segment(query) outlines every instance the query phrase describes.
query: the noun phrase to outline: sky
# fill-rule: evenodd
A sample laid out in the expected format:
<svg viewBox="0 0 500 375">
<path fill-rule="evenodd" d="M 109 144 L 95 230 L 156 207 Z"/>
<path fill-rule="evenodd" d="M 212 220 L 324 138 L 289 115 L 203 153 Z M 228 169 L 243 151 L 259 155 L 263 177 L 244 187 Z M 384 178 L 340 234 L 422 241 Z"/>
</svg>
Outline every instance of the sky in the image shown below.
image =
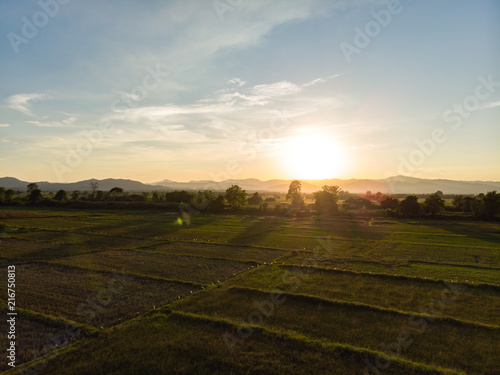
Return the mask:
<svg viewBox="0 0 500 375">
<path fill-rule="evenodd" d="M 92 178 L 125 178 L 150 183 L 167 179 L 177 181 L 256 178 L 261 179 L 383 178 L 398 175 L 437 179 L 500 181 L 500 2 L 493 0 L 333 1 L 183 0 L 178 1 L 82 0 L 1 1 L 0 15 L 0 175 L 28 181 L 72 182 Z"/>
</svg>

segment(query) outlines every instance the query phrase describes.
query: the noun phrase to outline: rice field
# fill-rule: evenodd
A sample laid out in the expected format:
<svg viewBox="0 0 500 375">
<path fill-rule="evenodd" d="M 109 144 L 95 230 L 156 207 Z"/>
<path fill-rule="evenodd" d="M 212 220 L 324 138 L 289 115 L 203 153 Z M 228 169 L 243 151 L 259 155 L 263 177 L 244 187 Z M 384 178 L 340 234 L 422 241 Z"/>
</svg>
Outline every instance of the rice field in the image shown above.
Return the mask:
<svg viewBox="0 0 500 375">
<path fill-rule="evenodd" d="M 0 222 L 5 229 L 0 235 L 0 261 L 3 275 L 10 264 L 16 265 L 18 278 L 16 288 L 18 307 L 24 319 L 19 324 L 17 369 L 7 372 L 13 374 L 38 367 L 40 374 L 138 373 L 152 374 L 169 372 L 192 374 L 288 373 L 375 374 L 500 374 L 498 358 L 500 348 L 500 224 L 472 221 L 410 220 L 348 216 L 333 218 L 293 218 L 234 215 L 200 215 L 191 217 L 189 224 L 180 225 L 175 215 L 158 212 L 1 208 Z M 46 341 L 69 324 L 79 331 L 56 347 Z M 8 369 L 3 356 L 0 370 Z M 3 315 L 7 306 L 2 302 Z"/>
</svg>

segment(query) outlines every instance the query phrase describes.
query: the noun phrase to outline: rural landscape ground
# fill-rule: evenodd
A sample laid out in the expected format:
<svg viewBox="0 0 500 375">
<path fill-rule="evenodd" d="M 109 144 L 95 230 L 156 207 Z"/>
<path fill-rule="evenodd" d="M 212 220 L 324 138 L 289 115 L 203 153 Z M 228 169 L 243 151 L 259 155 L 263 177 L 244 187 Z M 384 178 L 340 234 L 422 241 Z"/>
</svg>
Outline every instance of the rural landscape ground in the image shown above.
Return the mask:
<svg viewBox="0 0 500 375">
<path fill-rule="evenodd" d="M 6 280 L 8 264 L 16 267 L 16 289 L 18 366 L 11 371 L 3 360 L 0 369 L 9 374 L 158 374 L 163 373 L 220 374 L 260 373 L 271 374 L 500 374 L 500 224 L 489 222 L 405 219 L 356 215 L 332 217 L 289 218 L 266 216 L 200 214 L 181 224 L 175 214 L 162 212 L 48 209 L 23 207 L 0 209 L 0 222 L 5 225 L 0 237 L 2 280 Z M 8 305 L 1 303 L 4 317 Z M 2 332 L 8 329 L 4 318 Z"/>
</svg>

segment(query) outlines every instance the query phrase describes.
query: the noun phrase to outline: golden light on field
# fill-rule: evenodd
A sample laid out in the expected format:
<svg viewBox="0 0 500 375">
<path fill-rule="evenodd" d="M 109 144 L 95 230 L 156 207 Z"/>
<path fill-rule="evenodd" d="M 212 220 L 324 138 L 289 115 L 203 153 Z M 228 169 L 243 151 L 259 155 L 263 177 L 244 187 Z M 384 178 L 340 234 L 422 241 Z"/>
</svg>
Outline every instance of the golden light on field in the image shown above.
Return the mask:
<svg viewBox="0 0 500 375">
<path fill-rule="evenodd" d="M 324 134 L 315 133 L 311 134 L 305 134 L 302 136 L 298 136 L 291 138 L 285 143 L 284 158 L 285 163 L 291 178 L 304 179 L 317 179 L 338 178 L 341 173 L 345 170 L 347 163 L 347 159 L 342 147 L 330 137 Z"/>
</svg>

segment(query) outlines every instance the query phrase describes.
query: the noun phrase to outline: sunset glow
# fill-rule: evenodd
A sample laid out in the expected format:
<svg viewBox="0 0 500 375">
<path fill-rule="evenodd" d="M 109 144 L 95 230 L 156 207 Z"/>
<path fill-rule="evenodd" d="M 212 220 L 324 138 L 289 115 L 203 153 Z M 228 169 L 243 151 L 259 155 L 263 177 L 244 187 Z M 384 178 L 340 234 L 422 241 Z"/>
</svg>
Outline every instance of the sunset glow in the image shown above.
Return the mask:
<svg viewBox="0 0 500 375">
<path fill-rule="evenodd" d="M 309 179 L 317 179 L 336 178 L 345 170 L 348 160 L 340 145 L 335 141 L 323 134 L 312 134 L 304 133 L 303 136 L 299 136 L 289 139 L 285 144 L 285 162 L 290 178 Z"/>
</svg>

